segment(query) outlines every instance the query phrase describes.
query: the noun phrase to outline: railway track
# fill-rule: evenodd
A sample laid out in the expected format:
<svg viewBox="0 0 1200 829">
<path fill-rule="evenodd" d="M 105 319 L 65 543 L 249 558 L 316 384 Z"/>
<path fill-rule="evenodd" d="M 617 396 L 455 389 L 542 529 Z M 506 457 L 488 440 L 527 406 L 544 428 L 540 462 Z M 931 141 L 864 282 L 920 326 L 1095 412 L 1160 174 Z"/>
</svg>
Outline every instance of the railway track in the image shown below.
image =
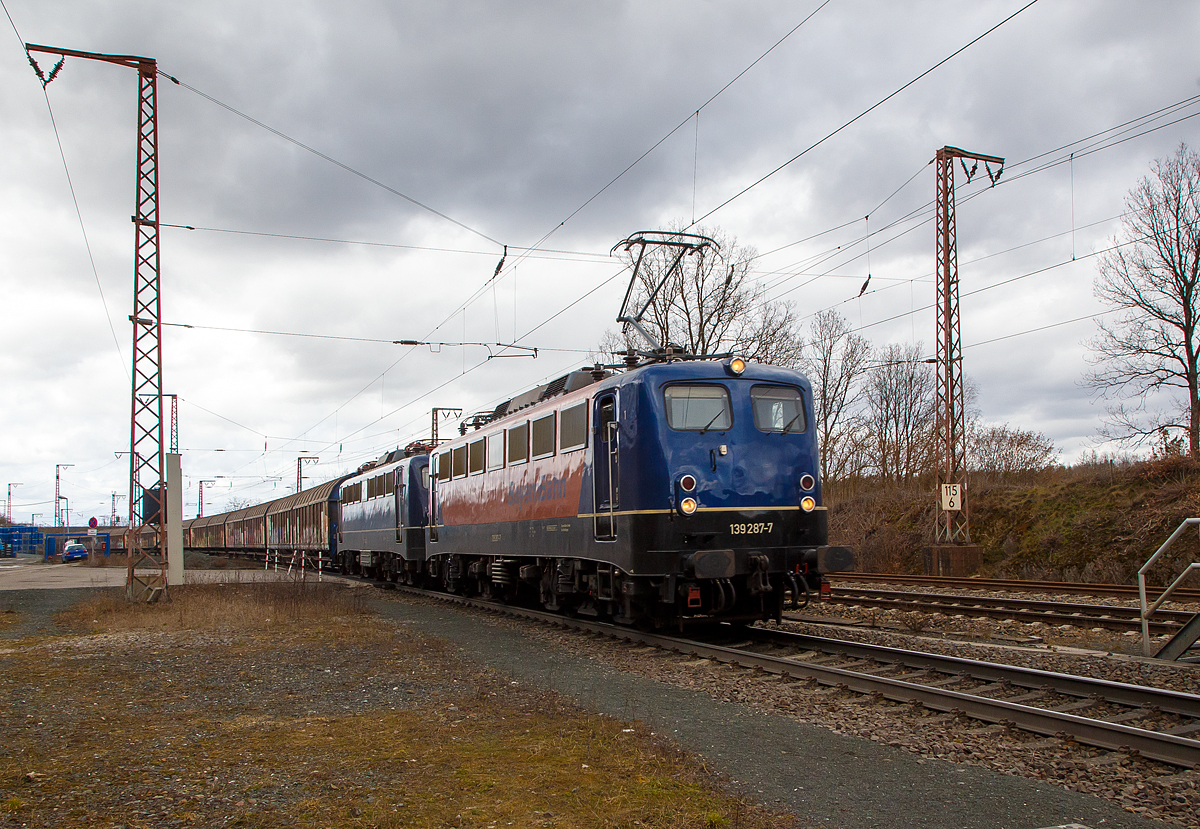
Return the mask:
<svg viewBox="0 0 1200 829">
<path fill-rule="evenodd" d="M 769 628 L 736 628 L 737 643 L 723 645 L 621 627 L 610 624 L 407 587 L 396 587 L 400 591 L 570 629 L 578 630 L 794 679 L 901 702 L 916 703 L 937 710 L 1114 751 L 1138 752 L 1141 756 L 1185 768 L 1200 768 L 1200 698 L 1196 695 L 980 661 L 805 635 Z"/>
<path fill-rule="evenodd" d="M 832 591 L 831 602 L 870 607 L 977 617 L 1012 619 L 1025 622 L 1041 622 L 1048 625 L 1074 625 L 1080 627 L 1098 627 L 1120 630 L 1140 630 L 1140 609 L 1133 607 L 1101 605 L 953 594 L 937 594 L 850 587 L 840 584 Z M 1191 611 L 1159 610 L 1148 625 L 1152 634 L 1174 634 L 1195 615 Z"/>
<path fill-rule="evenodd" d="M 1067 582 L 1013 580 L 967 577 L 956 577 L 862 573 L 827 573 L 828 578 L 835 586 L 842 583 L 862 583 L 908 585 L 927 587 L 982 590 L 1003 592 L 1041 593 L 1085 595 L 1137 599 L 1139 595 L 1135 585 L 1071 583 Z M 1172 593 L 1172 600 L 1182 602 L 1200 602 L 1200 589 L 1181 588 Z M 1147 586 L 1147 592 L 1151 599 L 1156 598 L 1164 588 L 1160 586 Z"/>
</svg>

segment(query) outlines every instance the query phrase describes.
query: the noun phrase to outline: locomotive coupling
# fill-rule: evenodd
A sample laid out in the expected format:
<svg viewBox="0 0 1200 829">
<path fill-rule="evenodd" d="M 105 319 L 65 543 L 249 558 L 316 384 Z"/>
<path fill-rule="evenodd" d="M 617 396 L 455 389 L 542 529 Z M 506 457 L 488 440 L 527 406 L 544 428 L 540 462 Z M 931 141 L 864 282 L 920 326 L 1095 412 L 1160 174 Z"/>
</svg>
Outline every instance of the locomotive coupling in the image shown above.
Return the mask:
<svg viewBox="0 0 1200 829">
<path fill-rule="evenodd" d="M 768 573 L 770 567 L 769 558 L 765 555 L 760 553 L 747 556 L 747 563 L 751 571 L 748 580 L 749 590 L 752 595 L 761 595 L 772 591 L 772 587 Z"/>
</svg>

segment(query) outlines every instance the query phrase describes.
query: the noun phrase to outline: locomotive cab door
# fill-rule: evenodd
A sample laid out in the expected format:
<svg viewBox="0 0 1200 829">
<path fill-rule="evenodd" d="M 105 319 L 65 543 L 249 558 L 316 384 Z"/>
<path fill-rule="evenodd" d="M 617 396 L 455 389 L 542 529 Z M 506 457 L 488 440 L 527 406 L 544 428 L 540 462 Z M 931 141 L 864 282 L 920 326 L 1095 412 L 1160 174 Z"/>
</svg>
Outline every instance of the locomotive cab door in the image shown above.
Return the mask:
<svg viewBox="0 0 1200 829">
<path fill-rule="evenodd" d="M 615 512 L 619 506 L 619 424 L 617 420 L 617 400 L 615 392 L 596 397 L 594 416 L 593 492 L 594 534 L 597 541 L 616 541 Z"/>
<path fill-rule="evenodd" d="M 429 514 L 427 520 L 429 542 L 439 542 L 438 521 L 440 517 L 439 500 L 439 482 L 442 478 L 443 465 L 449 463 L 449 452 L 440 455 L 431 449 L 428 479 L 429 489 Z"/>
<path fill-rule="evenodd" d="M 395 508 L 395 524 L 396 542 L 404 542 L 405 515 L 407 511 L 406 493 L 407 488 L 405 483 L 397 481 L 394 492 Z M 402 474 L 398 469 L 397 474 L 397 479 Z M 405 475 L 408 469 L 404 469 Z"/>
</svg>

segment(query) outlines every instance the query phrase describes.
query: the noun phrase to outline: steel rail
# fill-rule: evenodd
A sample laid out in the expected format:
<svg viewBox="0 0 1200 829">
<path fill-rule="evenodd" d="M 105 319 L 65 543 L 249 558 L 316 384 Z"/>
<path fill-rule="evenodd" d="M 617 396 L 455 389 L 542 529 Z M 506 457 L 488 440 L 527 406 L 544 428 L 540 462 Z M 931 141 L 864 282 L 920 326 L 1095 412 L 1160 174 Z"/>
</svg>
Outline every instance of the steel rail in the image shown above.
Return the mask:
<svg viewBox="0 0 1200 829">
<path fill-rule="evenodd" d="M 1114 606 L 949 594 L 932 594 L 845 587 L 840 585 L 831 592 L 831 601 L 837 603 L 977 616 L 1105 627 L 1122 630 L 1141 629 L 1140 609 L 1134 607 Z M 1173 634 L 1194 617 L 1194 612 L 1169 610 L 1157 612 L 1158 620 L 1149 624 L 1153 632 Z"/>
<path fill-rule="evenodd" d="M 1183 767 L 1200 767 L 1200 741 L 1192 739 L 981 696 L 851 670 L 651 633 L 604 623 L 397 585 L 400 591 L 570 629 L 580 630 L 741 667 L 757 669 L 786 678 L 810 678 L 822 684 L 906 703 L 918 702 L 933 710 L 961 714 L 987 722 L 1003 724 L 1047 736 L 1068 737 L 1084 744 L 1116 751 L 1134 751 L 1144 757 Z M 881 655 L 858 658 L 879 659 L 885 651 L 931 660 L 930 665 L 937 663 L 957 665 L 951 673 L 994 670 L 996 678 L 1037 674 L 1046 679 L 1065 675 L 950 657 L 869 646 L 795 634 L 802 639 L 784 637 L 779 641 L 822 643 L 822 648 L 846 646 Z M 1200 697 L 1079 677 L 1068 677 L 1085 689 L 1081 695 L 1094 695 L 1099 688 L 1124 693 L 1127 699 L 1141 699 L 1137 691 L 1155 695 L 1156 705 L 1200 711 Z M 767 629 L 751 628 L 756 636 Z M 769 631 L 773 636 L 783 631 Z"/>
<path fill-rule="evenodd" d="M 843 654 L 859 659 L 887 662 L 950 674 L 955 674 L 991 682 L 1007 681 L 1016 686 L 1040 690 L 1049 690 L 1074 697 L 1096 697 L 1105 701 L 1138 708 L 1157 708 L 1164 712 L 1200 719 L 1200 696 L 1166 689 L 1158 689 L 1106 680 L 958 657 L 815 636 L 767 628 L 751 628 L 749 633 L 772 643 L 833 654 Z"/>
<path fill-rule="evenodd" d="M 882 574 L 854 572 L 828 573 L 829 581 L 836 585 L 843 582 L 889 584 L 906 584 L 936 587 L 951 587 L 994 591 L 1075 594 L 1135 598 L 1139 597 L 1137 585 L 1072 583 L 1068 582 L 1034 581 L 965 577 L 930 576 L 903 574 Z M 1200 589 L 1179 589 L 1172 595 L 1175 600 L 1183 602 L 1200 602 Z M 1165 588 L 1160 586 L 1150 586 L 1146 589 L 1158 596 Z"/>
</svg>

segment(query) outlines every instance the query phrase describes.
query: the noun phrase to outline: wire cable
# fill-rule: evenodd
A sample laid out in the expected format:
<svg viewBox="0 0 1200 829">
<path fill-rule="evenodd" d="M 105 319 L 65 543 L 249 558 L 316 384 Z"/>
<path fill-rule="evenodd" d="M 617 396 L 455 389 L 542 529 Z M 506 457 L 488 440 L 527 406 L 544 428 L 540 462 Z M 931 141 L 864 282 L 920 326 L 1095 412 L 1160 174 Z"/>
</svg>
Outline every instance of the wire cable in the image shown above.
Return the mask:
<svg viewBox="0 0 1200 829">
<path fill-rule="evenodd" d="M 48 94 L 47 83 L 43 83 L 42 90 L 69 189 L 93 276 L 100 297 L 107 322 L 117 354 L 118 360 L 127 379 L 131 379 L 129 369 L 126 365 L 105 296 L 78 199 L 51 103 Z M 19 35 L 13 23 L 14 32 Z M 4 13 L 8 14 L 6 6 Z M 24 41 L 21 46 L 24 50 Z"/>
<path fill-rule="evenodd" d="M 827 134 L 794 156 L 704 214 L 689 227 L 701 222 L 764 182 L 808 153 L 821 145 L 948 62 L 1037 3 L 1039 0 L 1030 0 L 1025 5 L 929 68 L 910 80 L 894 91 Z"/>
<path fill-rule="evenodd" d="M 198 231 L 241 235 L 292 240 L 309 241 L 422 251 L 494 257 L 494 251 L 475 250 L 456 248 L 447 248 L 347 239 L 224 228 L 197 226 L 162 222 L 159 227 Z M 535 249 L 509 245 L 512 250 L 531 250 L 531 258 L 565 261 L 590 261 L 601 259 L 606 261 L 610 258 L 608 252 L 596 252 L 549 249 Z M 536 254 L 560 254 L 562 257 L 548 256 L 540 256 Z"/>
<path fill-rule="evenodd" d="M 536 242 L 531 248 L 536 249 L 573 218 L 617 182 L 685 125 L 722 94 L 810 20 L 814 16 L 828 5 L 831 0 L 825 0 L 821 4 L 722 87 L 661 138 L 574 210 Z"/>
<path fill-rule="evenodd" d="M 397 196 L 414 205 L 500 247 L 502 243 L 482 232 L 386 184 L 381 181 L 302 142 L 271 126 L 168 74 L 159 69 L 159 74 L 171 81 L 187 89 L 195 94 L 339 168 L 392 194 Z"/>
<path fill-rule="evenodd" d="M 579 349 L 521 346 L 511 343 L 489 342 L 443 342 L 387 339 L 350 336 L 267 330 L 168 322 L 160 322 L 162 326 L 189 329 L 292 337 L 395 345 L 441 347 L 461 347 L 516 348 L 531 349 L 536 352 L 544 351 L 552 352 L 590 353 L 585 349 Z"/>
</svg>

